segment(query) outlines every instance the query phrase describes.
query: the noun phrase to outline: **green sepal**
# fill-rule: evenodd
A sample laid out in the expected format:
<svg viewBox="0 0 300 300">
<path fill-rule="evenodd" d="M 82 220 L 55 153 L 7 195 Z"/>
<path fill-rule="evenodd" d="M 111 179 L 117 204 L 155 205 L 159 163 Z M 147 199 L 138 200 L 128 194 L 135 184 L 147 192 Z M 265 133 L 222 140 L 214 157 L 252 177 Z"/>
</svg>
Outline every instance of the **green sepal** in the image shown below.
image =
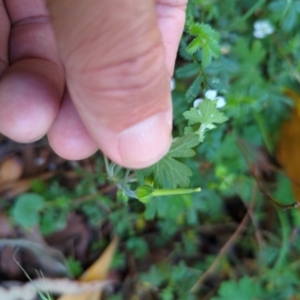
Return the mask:
<svg viewBox="0 0 300 300">
<path fill-rule="evenodd" d="M 146 185 L 142 185 L 144 186 L 139 186 L 135 192 L 136 196 L 136 198 L 142 202 L 143 203 L 147 203 L 151 200 L 154 189 L 153 187 Z"/>
</svg>

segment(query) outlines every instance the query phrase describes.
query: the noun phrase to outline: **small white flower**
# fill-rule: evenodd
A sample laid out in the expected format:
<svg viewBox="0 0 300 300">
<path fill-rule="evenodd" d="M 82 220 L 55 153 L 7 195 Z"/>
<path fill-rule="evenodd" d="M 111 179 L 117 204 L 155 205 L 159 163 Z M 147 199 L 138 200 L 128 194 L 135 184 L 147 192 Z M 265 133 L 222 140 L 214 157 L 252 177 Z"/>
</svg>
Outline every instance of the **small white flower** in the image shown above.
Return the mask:
<svg viewBox="0 0 300 300">
<path fill-rule="evenodd" d="M 215 100 L 217 96 L 217 91 L 215 90 L 207 90 L 205 93 L 205 98 L 211 100 Z"/>
<path fill-rule="evenodd" d="M 197 98 L 193 103 L 193 107 L 196 108 L 200 105 L 199 104 L 204 100 L 201 98 Z"/>
<path fill-rule="evenodd" d="M 216 107 L 219 108 L 221 108 L 225 106 L 226 105 L 226 101 L 224 97 L 218 96 L 220 97 L 216 97 L 217 103 Z"/>
<path fill-rule="evenodd" d="M 254 31 L 253 33 L 254 37 L 261 39 L 268 35 L 272 34 L 274 31 L 274 29 L 271 23 L 267 20 L 262 20 L 260 21 L 256 21 L 254 24 Z"/>
<path fill-rule="evenodd" d="M 173 91 L 175 89 L 176 85 L 175 79 L 173 77 L 170 82 L 170 91 Z"/>
<path fill-rule="evenodd" d="M 221 108 L 225 106 L 226 105 L 226 101 L 224 97 L 220 96 L 217 96 L 217 91 L 215 90 L 209 90 L 205 92 L 205 98 L 212 101 L 217 101 L 216 106 L 217 108 Z M 203 100 L 202 98 L 198 98 L 194 101 L 193 105 L 194 109 L 195 107 L 196 109 Z"/>
</svg>

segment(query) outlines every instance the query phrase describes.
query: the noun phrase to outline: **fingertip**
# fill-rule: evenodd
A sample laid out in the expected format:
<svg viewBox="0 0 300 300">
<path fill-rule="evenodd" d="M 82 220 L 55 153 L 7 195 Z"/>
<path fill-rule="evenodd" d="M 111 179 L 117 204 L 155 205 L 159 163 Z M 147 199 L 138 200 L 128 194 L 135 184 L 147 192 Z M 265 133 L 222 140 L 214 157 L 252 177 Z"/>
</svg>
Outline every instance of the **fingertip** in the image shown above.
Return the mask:
<svg viewBox="0 0 300 300">
<path fill-rule="evenodd" d="M 48 140 L 50 145 L 55 152 L 61 157 L 65 159 L 72 160 L 79 160 L 87 158 L 95 153 L 98 149 L 96 144 L 90 136 L 80 118 L 72 102 L 68 93 L 67 92 L 62 102 L 60 110 L 50 129 L 48 133 Z"/>
<path fill-rule="evenodd" d="M 85 159 L 93 155 L 98 149 L 98 148 L 91 138 L 84 135 L 70 135 L 63 133 L 57 132 L 55 128 L 53 129 L 51 128 L 47 135 L 49 143 L 54 152 L 59 156 L 67 160 L 80 160 Z"/>
<path fill-rule="evenodd" d="M 0 82 L 0 132 L 4 135 L 20 143 L 26 143 L 36 141 L 46 134 L 52 123 L 59 109 L 59 105 L 63 90 L 63 77 L 58 75 L 52 63 L 38 60 L 37 58 L 19 61 L 11 66 L 3 75 Z M 48 71 L 51 67 L 52 71 Z"/>
<path fill-rule="evenodd" d="M 170 147 L 172 139 L 171 132 L 171 122 L 167 113 L 160 113 L 150 117 L 132 126 L 121 133 L 118 138 L 118 149 L 122 162 L 121 164 L 127 168 L 138 169 L 147 167 L 159 161 L 168 151 Z"/>
</svg>

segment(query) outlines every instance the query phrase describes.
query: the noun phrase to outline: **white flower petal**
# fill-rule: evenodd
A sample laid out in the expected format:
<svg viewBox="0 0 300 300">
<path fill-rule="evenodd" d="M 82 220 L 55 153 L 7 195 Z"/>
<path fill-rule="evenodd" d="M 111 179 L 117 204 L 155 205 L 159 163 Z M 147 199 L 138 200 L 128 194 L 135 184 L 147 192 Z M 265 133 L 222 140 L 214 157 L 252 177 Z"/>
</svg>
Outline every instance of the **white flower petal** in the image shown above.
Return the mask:
<svg viewBox="0 0 300 300">
<path fill-rule="evenodd" d="M 255 22 L 254 25 L 254 29 L 258 30 L 262 30 L 260 29 L 270 26 L 270 22 L 267 20 L 259 20 Z"/>
<path fill-rule="evenodd" d="M 265 37 L 265 33 L 263 31 L 259 30 L 256 30 L 253 32 L 253 36 L 257 38 L 261 39 Z"/>
<path fill-rule="evenodd" d="M 196 99 L 193 103 L 193 107 L 196 108 L 200 105 L 199 104 L 204 100 L 201 98 Z"/>
<path fill-rule="evenodd" d="M 225 106 L 226 105 L 226 101 L 224 97 L 219 96 L 219 97 L 216 98 L 217 102 L 217 103 L 216 107 L 219 108 L 221 108 Z"/>
<path fill-rule="evenodd" d="M 173 91 L 175 89 L 176 85 L 175 79 L 173 78 L 171 78 L 170 85 L 170 90 Z"/>
<path fill-rule="evenodd" d="M 274 28 L 270 25 L 264 29 L 266 34 L 268 34 L 268 35 L 273 33 L 274 32 Z"/>
<path fill-rule="evenodd" d="M 217 91 L 215 90 L 207 90 L 205 93 L 205 98 L 209 99 L 210 100 L 215 100 L 217 95 Z"/>
<path fill-rule="evenodd" d="M 254 25 L 254 29 L 256 30 L 260 30 L 261 29 L 261 25 L 262 21 L 255 21 L 253 27 Z"/>
</svg>

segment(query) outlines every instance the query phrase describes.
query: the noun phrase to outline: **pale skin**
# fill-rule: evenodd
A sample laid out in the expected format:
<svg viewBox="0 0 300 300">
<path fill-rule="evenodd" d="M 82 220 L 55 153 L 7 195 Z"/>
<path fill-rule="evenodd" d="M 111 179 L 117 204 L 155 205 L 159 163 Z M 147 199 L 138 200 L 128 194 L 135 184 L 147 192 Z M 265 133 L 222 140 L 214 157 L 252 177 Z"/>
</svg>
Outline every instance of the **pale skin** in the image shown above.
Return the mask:
<svg viewBox="0 0 300 300">
<path fill-rule="evenodd" d="M 18 142 L 25 143 L 35 141 L 47 134 L 50 145 L 56 153 L 64 158 L 74 160 L 87 158 L 99 149 L 116 163 L 128 168 L 142 168 L 157 162 L 168 150 L 171 142 L 172 110 L 170 91 L 170 79 L 173 73 L 176 54 L 185 19 L 186 0 L 48 0 L 0 0 L 0 133 Z"/>
</svg>

